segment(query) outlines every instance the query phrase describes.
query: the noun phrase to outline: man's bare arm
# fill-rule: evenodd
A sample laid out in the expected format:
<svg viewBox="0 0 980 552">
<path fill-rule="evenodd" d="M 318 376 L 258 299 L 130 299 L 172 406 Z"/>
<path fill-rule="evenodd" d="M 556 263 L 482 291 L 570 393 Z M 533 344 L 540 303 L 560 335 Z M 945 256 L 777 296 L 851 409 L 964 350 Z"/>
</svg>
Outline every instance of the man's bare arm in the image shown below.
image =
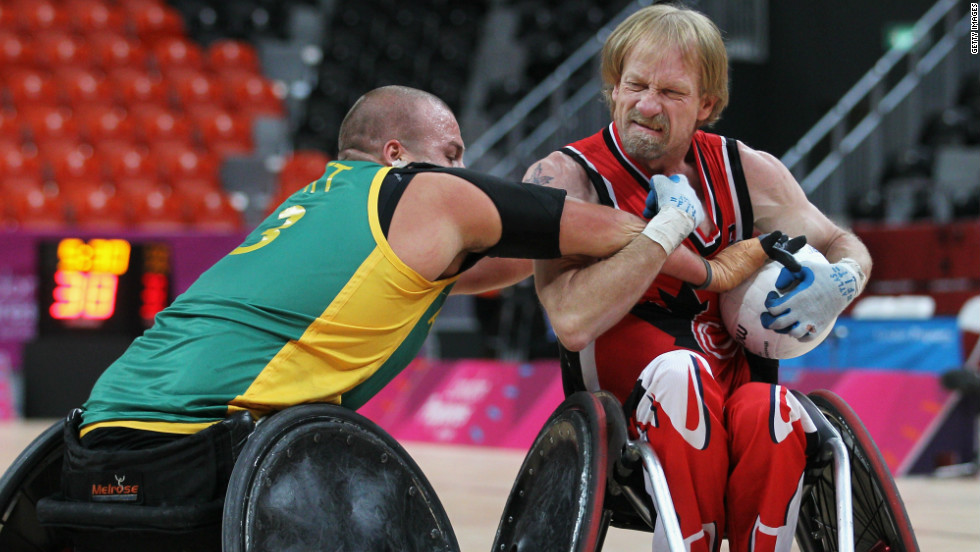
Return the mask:
<svg viewBox="0 0 980 552">
<path fill-rule="evenodd" d="M 778 229 L 791 236 L 805 235 L 809 244 L 821 251 L 832 264 L 846 257 L 855 261 L 864 272 L 865 277 L 869 277 L 872 269 L 872 261 L 866 246 L 852 233 L 835 224 L 809 201 L 802 189 L 790 172 L 780 161 L 770 154 L 755 150 L 739 142 L 739 151 L 749 190 L 757 229 L 762 232 L 770 232 Z"/>
</svg>

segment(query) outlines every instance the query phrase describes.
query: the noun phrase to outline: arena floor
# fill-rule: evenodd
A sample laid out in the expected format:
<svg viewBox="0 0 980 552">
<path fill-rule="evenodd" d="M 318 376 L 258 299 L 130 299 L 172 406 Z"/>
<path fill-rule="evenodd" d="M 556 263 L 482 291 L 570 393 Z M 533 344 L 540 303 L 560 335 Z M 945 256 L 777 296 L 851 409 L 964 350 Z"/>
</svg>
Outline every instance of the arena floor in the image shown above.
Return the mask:
<svg viewBox="0 0 980 552">
<path fill-rule="evenodd" d="M 523 457 L 522 451 L 488 448 L 447 446 L 407 442 L 406 448 L 429 478 L 448 513 L 463 552 L 490 550 L 499 517 Z M 980 479 L 975 477 L 942 479 L 930 477 L 902 478 L 898 483 L 923 552 L 957 552 L 980 551 Z M 0 422 L 0 468 L 5 469 L 38 433 L 50 425 L 51 421 L 29 421 L 25 422 Z M 604 549 L 609 551 L 650 550 L 649 534 L 610 529 Z"/>
</svg>

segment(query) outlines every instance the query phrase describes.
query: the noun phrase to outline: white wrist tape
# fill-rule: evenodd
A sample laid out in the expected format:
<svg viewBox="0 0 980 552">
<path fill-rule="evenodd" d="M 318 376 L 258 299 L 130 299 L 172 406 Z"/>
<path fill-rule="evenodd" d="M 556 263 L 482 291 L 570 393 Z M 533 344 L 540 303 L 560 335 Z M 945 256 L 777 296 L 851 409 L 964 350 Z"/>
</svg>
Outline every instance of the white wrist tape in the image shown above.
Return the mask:
<svg viewBox="0 0 980 552">
<path fill-rule="evenodd" d="M 836 264 L 841 264 L 854 271 L 857 282 L 857 293 L 859 294 L 864 288 L 867 278 L 861 266 L 853 259 L 845 257 L 839 260 Z"/>
<path fill-rule="evenodd" d="M 666 207 L 650 220 L 641 233 L 662 246 L 668 255 L 695 229 L 695 221 L 690 215 L 675 207 Z"/>
</svg>

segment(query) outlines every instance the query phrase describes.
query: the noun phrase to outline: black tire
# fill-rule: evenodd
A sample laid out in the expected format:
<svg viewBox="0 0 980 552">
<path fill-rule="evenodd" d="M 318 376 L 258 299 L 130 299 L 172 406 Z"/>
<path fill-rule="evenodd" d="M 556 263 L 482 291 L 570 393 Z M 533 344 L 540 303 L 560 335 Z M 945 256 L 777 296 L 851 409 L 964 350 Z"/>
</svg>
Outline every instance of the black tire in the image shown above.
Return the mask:
<svg viewBox="0 0 980 552">
<path fill-rule="evenodd" d="M 537 436 L 520 469 L 500 520 L 492 550 L 496 552 L 536 552 L 544 550 L 558 552 L 591 552 L 596 550 L 603 531 L 602 512 L 607 466 L 606 416 L 599 398 L 588 392 L 577 392 L 570 396 L 557 407 Z"/>
<path fill-rule="evenodd" d="M 37 501 L 60 490 L 61 469 L 64 452 L 64 421 L 58 421 L 40 434 L 16 459 L 0 479 L 0 546 L 0 550 L 7 552 L 31 552 L 61 550 L 65 545 L 63 540 L 38 522 L 36 514 Z"/>
<path fill-rule="evenodd" d="M 408 453 L 389 435 L 368 419 L 348 409 L 333 405 L 317 404 L 293 407 L 273 415 L 258 425 L 246 444 L 232 473 L 224 506 L 222 536 L 223 550 L 227 552 L 278 550 L 322 550 L 377 552 L 398 550 L 458 552 L 459 547 L 447 516 L 432 487 Z"/>
<path fill-rule="evenodd" d="M 879 450 L 859 418 L 843 399 L 830 391 L 818 390 L 808 395 L 834 428 L 840 433 L 850 456 L 856 552 L 918 552 L 918 546 L 907 513 L 892 476 Z M 833 466 L 828 466 L 812 485 L 802 501 L 796 535 L 802 552 L 834 552 L 838 551 L 837 528 Z"/>
</svg>

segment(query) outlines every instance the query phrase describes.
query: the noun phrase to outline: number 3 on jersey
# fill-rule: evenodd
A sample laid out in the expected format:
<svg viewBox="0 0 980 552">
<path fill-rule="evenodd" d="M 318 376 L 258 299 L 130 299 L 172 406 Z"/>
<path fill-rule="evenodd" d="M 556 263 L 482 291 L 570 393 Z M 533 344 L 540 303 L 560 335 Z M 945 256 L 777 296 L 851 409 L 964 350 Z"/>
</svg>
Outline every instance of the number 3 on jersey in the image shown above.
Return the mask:
<svg viewBox="0 0 980 552">
<path fill-rule="evenodd" d="M 282 230 L 288 228 L 294 224 L 304 216 L 306 211 L 304 207 L 299 205 L 295 205 L 285 209 L 279 213 L 278 218 L 285 220 L 280 226 L 266 230 L 262 234 L 260 240 L 254 244 L 247 246 L 242 246 L 233 250 L 229 255 L 236 255 L 251 252 L 261 248 L 267 245 L 276 239 L 280 234 Z"/>
</svg>

